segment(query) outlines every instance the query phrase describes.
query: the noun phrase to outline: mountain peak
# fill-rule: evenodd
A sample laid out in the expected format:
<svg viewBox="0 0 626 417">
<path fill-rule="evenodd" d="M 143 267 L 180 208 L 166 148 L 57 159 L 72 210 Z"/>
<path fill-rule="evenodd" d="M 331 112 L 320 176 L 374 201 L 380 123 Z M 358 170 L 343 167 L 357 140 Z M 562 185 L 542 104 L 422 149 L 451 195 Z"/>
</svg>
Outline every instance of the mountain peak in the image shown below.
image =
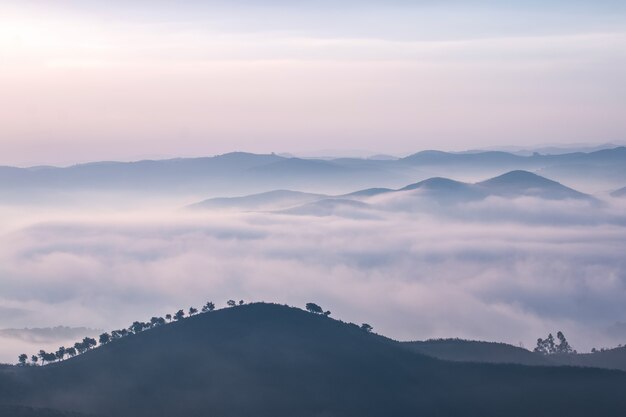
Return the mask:
<svg viewBox="0 0 626 417">
<path fill-rule="evenodd" d="M 486 188 L 492 193 L 502 195 L 525 195 L 539 197 L 549 199 L 564 199 L 568 198 L 581 199 L 587 199 L 592 197 L 565 186 L 560 183 L 531 172 L 522 170 L 514 170 L 493 178 L 477 183 L 476 185 Z"/>
</svg>

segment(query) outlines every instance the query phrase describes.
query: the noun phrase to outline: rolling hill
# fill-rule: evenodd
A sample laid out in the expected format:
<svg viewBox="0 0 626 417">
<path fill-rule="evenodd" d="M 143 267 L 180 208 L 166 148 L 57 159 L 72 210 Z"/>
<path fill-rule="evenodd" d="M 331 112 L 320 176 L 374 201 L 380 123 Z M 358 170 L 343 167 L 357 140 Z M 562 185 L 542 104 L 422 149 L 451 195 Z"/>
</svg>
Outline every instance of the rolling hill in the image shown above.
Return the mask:
<svg viewBox="0 0 626 417">
<path fill-rule="evenodd" d="M 286 190 L 276 190 L 262 193 L 239 197 L 211 198 L 189 206 L 190 209 L 226 209 L 231 210 L 235 209 L 240 210 L 272 210 L 305 204 L 328 197 L 321 194 L 317 194 Z"/>
<path fill-rule="evenodd" d="M 403 345 L 409 349 L 426 355 L 445 360 L 465 362 L 496 363 L 505 364 L 536 365 L 555 365 L 548 358 L 542 355 L 536 354 L 525 349 L 503 343 L 464 340 L 456 339 L 438 339 L 436 340 L 403 342 Z"/>
<path fill-rule="evenodd" d="M 493 196 L 512 198 L 527 196 L 550 200 L 572 199 L 594 201 L 593 197 L 528 171 L 512 171 L 502 175 L 474 184 L 438 177 L 430 178 L 398 189 L 380 188 L 369 188 L 337 196 L 283 190 L 279 190 L 239 197 L 219 198 L 208 199 L 187 207 L 193 209 L 223 209 L 252 211 L 275 210 L 282 213 L 296 214 L 329 215 L 339 208 L 375 208 L 377 201 L 371 199 L 380 196 L 397 196 L 401 198 L 410 198 L 417 197 L 441 203 L 459 203 L 478 200 Z"/>
<path fill-rule="evenodd" d="M 588 199 L 590 196 L 565 186 L 557 182 L 527 171 L 517 170 L 512 171 L 491 179 L 475 184 L 487 190 L 490 195 L 509 196 L 517 197 L 520 196 L 530 196 L 553 200 L 566 199 Z"/>
<path fill-rule="evenodd" d="M 437 340 L 403 342 L 404 346 L 414 351 L 433 357 L 445 360 L 468 362 L 491 363 L 503 363 L 540 366 L 570 366 L 612 369 L 626 371 L 626 347 L 620 347 L 591 353 L 540 355 L 522 348 L 503 343 L 464 340 L 456 339 L 439 339 Z"/>
<path fill-rule="evenodd" d="M 503 416 L 616 416 L 626 407 L 626 373 L 596 369 L 464 363 L 443 361 L 413 352 L 398 342 L 367 332 L 354 325 L 286 306 L 257 303 L 202 314 L 126 337 L 65 361 L 41 367 L 16 367 L 0 372 L 0 403 L 100 414 L 108 417 L 179 416 L 348 416 Z"/>
</svg>

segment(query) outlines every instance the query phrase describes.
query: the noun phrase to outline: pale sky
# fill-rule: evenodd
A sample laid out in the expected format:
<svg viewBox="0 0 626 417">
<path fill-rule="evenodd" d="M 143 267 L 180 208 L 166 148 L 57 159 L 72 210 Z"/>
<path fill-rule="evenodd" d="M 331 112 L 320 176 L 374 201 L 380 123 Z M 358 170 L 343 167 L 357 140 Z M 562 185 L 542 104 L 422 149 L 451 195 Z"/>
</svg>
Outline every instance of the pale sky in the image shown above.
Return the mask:
<svg viewBox="0 0 626 417">
<path fill-rule="evenodd" d="M 624 142 L 626 131 L 626 2 L 605 0 L 585 1 L 433 1 L 303 1 L 259 0 L 201 1 L 0 0 L 0 165 L 64 164 L 107 159 L 126 160 L 144 158 L 209 155 L 238 150 L 254 152 L 306 152 L 321 149 L 360 149 L 401 155 L 428 148 L 452 150 L 503 145 Z"/>
</svg>

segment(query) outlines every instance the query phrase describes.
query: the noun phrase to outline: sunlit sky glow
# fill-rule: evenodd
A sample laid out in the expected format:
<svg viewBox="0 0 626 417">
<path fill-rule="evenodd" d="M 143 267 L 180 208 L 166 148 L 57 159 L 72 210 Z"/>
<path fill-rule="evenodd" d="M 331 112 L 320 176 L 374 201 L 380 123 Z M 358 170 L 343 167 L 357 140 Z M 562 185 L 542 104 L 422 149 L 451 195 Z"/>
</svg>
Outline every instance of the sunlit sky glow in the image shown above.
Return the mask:
<svg viewBox="0 0 626 417">
<path fill-rule="evenodd" d="M 0 3 L 0 164 L 23 165 L 46 163 L 61 164 L 93 160 L 208 155 L 236 150 L 256 152 L 305 152 L 320 149 L 362 149 L 401 155 L 425 148 L 458 149 L 514 144 L 521 145 L 622 141 L 626 136 L 626 7 L 621 1 L 343 1 L 149 1 L 8 1 Z"/>
</svg>

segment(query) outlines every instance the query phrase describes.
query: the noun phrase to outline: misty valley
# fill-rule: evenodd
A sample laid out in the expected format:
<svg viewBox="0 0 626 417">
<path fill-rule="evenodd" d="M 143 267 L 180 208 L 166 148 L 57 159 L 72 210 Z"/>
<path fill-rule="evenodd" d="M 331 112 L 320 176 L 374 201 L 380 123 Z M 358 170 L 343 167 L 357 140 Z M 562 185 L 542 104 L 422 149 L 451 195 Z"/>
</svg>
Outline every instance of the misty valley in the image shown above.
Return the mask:
<svg viewBox="0 0 626 417">
<path fill-rule="evenodd" d="M 268 416 L 501 415 L 614 415 L 626 405 L 622 392 L 626 386 L 626 333 L 624 273 L 626 269 L 626 147 L 609 147 L 598 151 L 531 155 L 489 151 L 464 153 L 422 152 L 403 158 L 315 158 L 237 153 L 205 158 L 97 163 L 64 167 L 1 168 L 0 269 L 2 275 L 0 357 L 0 410 L 6 416 Z"/>
</svg>

